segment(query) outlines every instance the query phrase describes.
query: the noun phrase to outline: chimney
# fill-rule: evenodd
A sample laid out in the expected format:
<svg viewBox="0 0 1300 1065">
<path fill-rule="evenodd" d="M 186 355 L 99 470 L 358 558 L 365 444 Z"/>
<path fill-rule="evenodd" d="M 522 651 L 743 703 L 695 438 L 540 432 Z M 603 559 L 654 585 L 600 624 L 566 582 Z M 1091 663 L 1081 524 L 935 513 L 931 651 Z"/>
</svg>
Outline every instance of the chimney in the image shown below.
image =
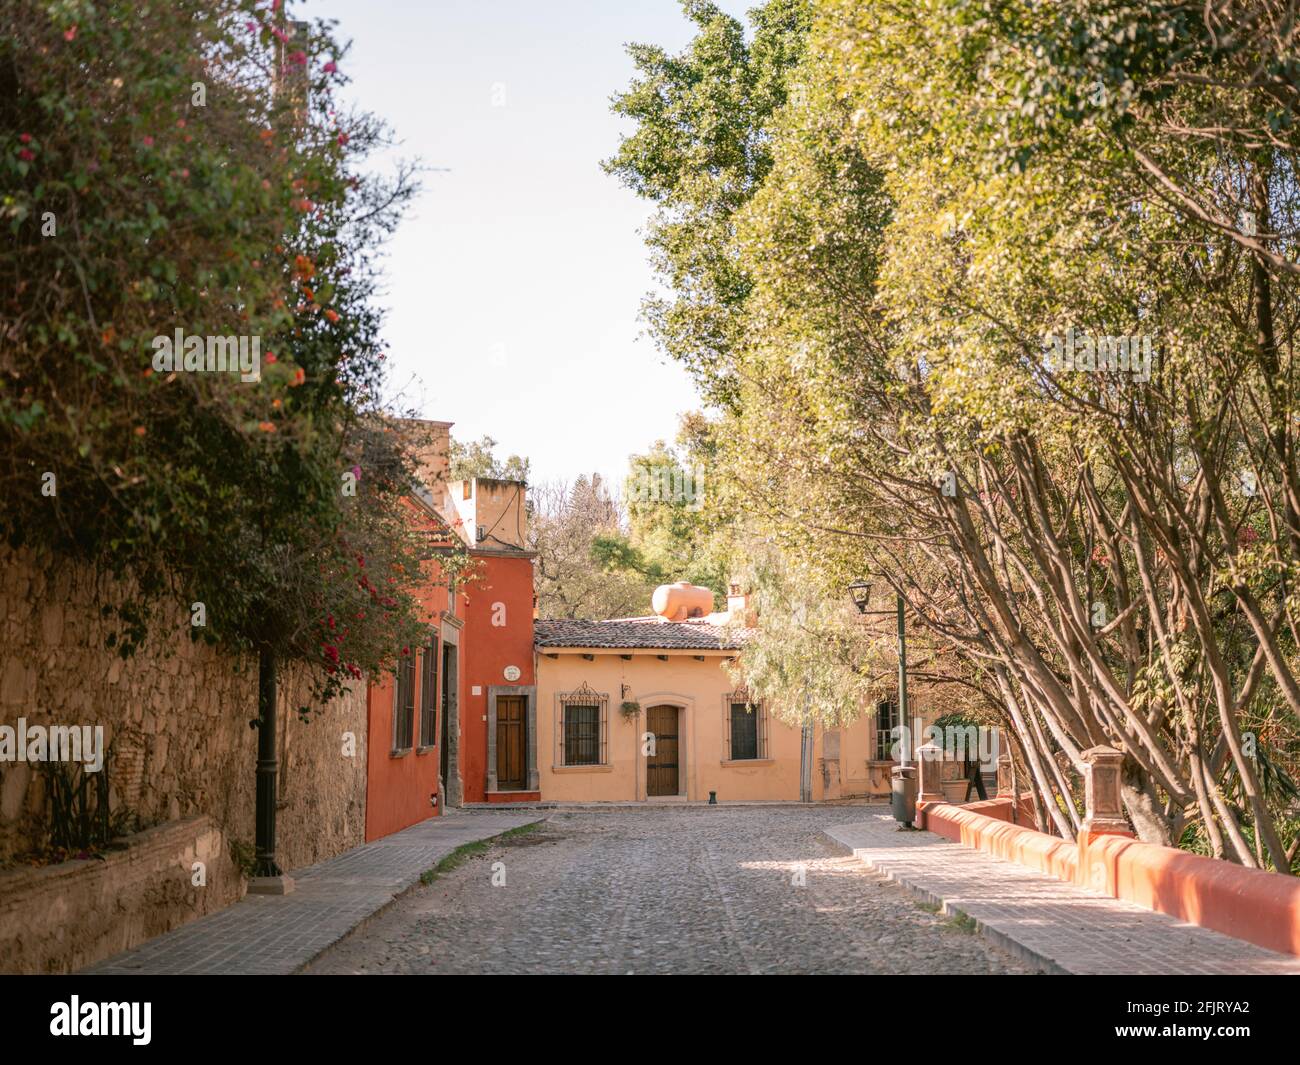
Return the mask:
<svg viewBox="0 0 1300 1065">
<path fill-rule="evenodd" d="M 417 479 L 430 495 L 438 509 L 445 514 L 449 508 L 444 507 L 449 467 L 449 433 L 452 423 L 419 419 L 400 419 L 396 425 L 415 463 Z"/>
<path fill-rule="evenodd" d="M 476 477 L 449 485 L 449 502 L 461 523 L 459 528 L 468 546 L 491 550 L 527 550 L 526 486 L 525 482 Z"/>
<path fill-rule="evenodd" d="M 727 613 L 730 620 L 739 621 L 746 625 L 754 624 L 750 606 L 750 595 L 741 591 L 741 584 L 736 581 L 731 581 L 728 586 L 727 605 Z"/>
</svg>

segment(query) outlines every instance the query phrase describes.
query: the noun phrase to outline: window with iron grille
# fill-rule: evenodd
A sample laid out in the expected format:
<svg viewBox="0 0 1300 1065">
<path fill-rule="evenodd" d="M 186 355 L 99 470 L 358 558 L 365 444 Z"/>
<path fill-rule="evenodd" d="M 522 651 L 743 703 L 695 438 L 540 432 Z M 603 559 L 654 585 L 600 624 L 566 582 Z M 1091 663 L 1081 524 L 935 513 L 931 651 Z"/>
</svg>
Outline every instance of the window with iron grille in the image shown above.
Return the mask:
<svg viewBox="0 0 1300 1065">
<path fill-rule="evenodd" d="M 727 709 L 727 749 L 732 762 L 745 762 L 767 757 L 767 717 L 761 704 L 750 700 L 747 692 L 742 691 L 730 693 L 724 704 Z"/>
<path fill-rule="evenodd" d="M 399 659 L 395 688 L 394 707 L 394 730 L 393 747 L 395 751 L 409 750 L 412 745 L 414 722 L 415 663 L 411 654 Z"/>
<path fill-rule="evenodd" d="M 437 742 L 437 723 L 438 641 L 436 636 L 431 638 L 429 643 L 422 653 L 422 670 L 420 692 L 420 746 L 425 747 L 435 746 Z"/>
<path fill-rule="evenodd" d="M 877 705 L 876 716 L 876 760 L 881 761 L 892 760 L 892 749 L 895 742 L 894 730 L 898 724 L 898 707 L 896 703 L 889 701 L 882 701 Z"/>
<path fill-rule="evenodd" d="M 593 691 L 585 682 L 579 690 L 560 695 L 560 708 L 561 764 L 567 766 L 606 765 L 606 742 L 608 710 L 608 695 Z"/>
</svg>

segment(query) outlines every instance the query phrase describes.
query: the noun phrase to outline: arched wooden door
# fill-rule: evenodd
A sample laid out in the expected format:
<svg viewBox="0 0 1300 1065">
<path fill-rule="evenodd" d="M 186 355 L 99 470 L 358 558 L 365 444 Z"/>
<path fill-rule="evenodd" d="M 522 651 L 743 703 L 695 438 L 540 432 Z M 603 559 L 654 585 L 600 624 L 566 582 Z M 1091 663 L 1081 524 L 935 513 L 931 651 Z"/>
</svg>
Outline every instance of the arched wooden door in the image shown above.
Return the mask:
<svg viewBox="0 0 1300 1065">
<path fill-rule="evenodd" d="M 647 729 L 654 737 L 653 751 L 647 757 L 647 797 L 679 795 L 679 707 L 662 705 L 650 707 L 647 712 Z"/>
</svg>

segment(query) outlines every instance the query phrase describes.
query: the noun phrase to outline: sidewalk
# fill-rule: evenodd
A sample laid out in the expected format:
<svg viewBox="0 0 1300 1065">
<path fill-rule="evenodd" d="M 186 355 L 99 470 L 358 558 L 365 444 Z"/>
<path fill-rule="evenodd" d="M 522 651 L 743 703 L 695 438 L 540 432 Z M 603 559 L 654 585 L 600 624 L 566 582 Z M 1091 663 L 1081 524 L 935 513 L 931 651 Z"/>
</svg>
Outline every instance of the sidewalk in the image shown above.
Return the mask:
<svg viewBox="0 0 1300 1065">
<path fill-rule="evenodd" d="M 1300 958 L 1280 954 L 1076 886 L 924 831 L 900 832 L 889 814 L 877 814 L 868 820 L 828 827 L 824 833 L 830 842 L 949 914 L 969 916 L 984 935 L 1016 956 L 1053 973 L 1158 975 L 1193 974 L 1300 974 Z"/>
<path fill-rule="evenodd" d="M 251 895 L 217 913 L 199 919 L 81 971 L 90 974 L 291 974 L 385 907 L 454 849 L 545 818 L 545 813 L 454 812 L 439 816 L 315 865 L 292 871 L 296 891 L 286 896 Z"/>
</svg>

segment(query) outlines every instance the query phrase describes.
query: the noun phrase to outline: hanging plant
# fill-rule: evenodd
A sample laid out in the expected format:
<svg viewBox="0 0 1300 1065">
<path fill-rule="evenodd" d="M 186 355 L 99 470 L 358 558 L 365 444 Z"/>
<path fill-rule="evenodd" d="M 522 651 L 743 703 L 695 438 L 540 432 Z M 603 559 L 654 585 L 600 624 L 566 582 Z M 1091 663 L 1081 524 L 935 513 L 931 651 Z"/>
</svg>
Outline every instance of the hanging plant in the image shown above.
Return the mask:
<svg viewBox="0 0 1300 1065">
<path fill-rule="evenodd" d="M 640 714 L 641 706 L 639 702 L 632 700 L 627 700 L 621 703 L 620 710 L 625 719 L 631 719 Z"/>
</svg>

